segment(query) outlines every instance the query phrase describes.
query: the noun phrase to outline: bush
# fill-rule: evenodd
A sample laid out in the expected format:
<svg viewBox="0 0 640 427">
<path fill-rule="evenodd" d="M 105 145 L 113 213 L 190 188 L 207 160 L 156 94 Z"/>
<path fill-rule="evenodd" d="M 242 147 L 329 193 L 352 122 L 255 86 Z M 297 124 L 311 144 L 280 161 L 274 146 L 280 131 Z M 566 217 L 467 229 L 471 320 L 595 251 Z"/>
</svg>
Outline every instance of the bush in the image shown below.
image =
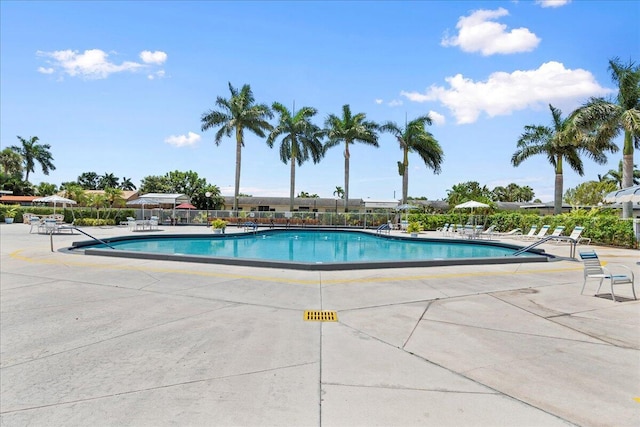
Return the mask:
<svg viewBox="0 0 640 427">
<path fill-rule="evenodd" d="M 579 209 L 557 215 L 548 215 L 542 216 L 525 212 L 497 212 L 486 217 L 485 226 L 494 225 L 497 232 L 507 232 L 519 227 L 524 233 L 528 232 L 531 226 L 536 225 L 539 229 L 544 225 L 549 225 L 552 231 L 556 226 L 565 226 L 565 235 L 569 235 L 575 226 L 585 226 L 583 237 L 591 238 L 594 244 L 618 246 L 629 248 L 637 248 L 638 244 L 634 231 L 634 225 L 632 220 L 619 219 L 619 211 L 605 208 L 596 208 L 588 210 Z M 460 224 L 466 223 L 470 217 L 468 213 L 426 214 L 409 214 L 409 221 L 419 222 L 427 230 L 435 230 L 442 227 L 447 223 Z"/>
<path fill-rule="evenodd" d="M 115 219 L 106 219 L 84 218 L 80 218 L 75 220 L 74 225 L 81 226 L 111 226 L 116 225 Z"/>
</svg>

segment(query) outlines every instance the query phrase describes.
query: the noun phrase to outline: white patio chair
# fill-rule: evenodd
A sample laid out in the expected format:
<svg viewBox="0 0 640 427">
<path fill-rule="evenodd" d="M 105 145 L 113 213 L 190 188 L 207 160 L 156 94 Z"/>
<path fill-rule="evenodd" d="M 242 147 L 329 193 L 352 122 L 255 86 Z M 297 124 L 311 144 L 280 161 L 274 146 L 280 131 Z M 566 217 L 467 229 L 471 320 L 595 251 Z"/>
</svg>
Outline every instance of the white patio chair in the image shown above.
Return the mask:
<svg viewBox="0 0 640 427">
<path fill-rule="evenodd" d="M 34 228 L 35 228 L 37 232 L 42 224 L 42 221 L 40 217 L 35 215 L 30 215 L 27 220 L 29 225 L 30 225 L 30 229 L 29 233 L 33 233 L 32 232 Z"/>
<path fill-rule="evenodd" d="M 607 280 L 610 284 L 612 300 L 615 302 L 614 286 L 625 285 L 630 284 L 634 300 L 637 300 L 634 287 L 635 277 L 633 271 L 627 266 L 620 264 L 608 264 L 608 266 L 615 267 L 617 271 L 614 273 L 612 269 L 603 267 L 595 251 L 579 252 L 584 265 L 584 280 L 581 292 L 582 295 L 588 279 L 595 279 L 599 280 L 599 285 L 596 291 L 597 296 L 604 281 Z"/>
</svg>

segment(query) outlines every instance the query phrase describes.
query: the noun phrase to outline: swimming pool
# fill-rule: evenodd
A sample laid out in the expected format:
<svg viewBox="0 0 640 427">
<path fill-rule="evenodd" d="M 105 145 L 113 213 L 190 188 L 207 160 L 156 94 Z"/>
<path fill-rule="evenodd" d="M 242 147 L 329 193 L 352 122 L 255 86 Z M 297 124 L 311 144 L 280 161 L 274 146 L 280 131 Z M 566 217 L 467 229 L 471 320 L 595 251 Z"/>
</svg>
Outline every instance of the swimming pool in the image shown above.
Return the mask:
<svg viewBox="0 0 640 427">
<path fill-rule="evenodd" d="M 91 241 L 74 242 L 72 249 L 82 249 L 88 255 L 96 255 L 254 266 L 289 268 L 313 270 L 333 270 L 449 265 L 543 262 L 550 258 L 541 251 L 533 251 L 514 257 L 513 253 L 521 247 L 492 241 L 465 241 L 449 239 L 434 239 L 399 237 L 360 231 L 312 230 L 266 230 L 257 232 L 222 235 L 200 234 L 195 235 L 133 236 L 114 237 L 105 241 L 111 247 Z"/>
</svg>

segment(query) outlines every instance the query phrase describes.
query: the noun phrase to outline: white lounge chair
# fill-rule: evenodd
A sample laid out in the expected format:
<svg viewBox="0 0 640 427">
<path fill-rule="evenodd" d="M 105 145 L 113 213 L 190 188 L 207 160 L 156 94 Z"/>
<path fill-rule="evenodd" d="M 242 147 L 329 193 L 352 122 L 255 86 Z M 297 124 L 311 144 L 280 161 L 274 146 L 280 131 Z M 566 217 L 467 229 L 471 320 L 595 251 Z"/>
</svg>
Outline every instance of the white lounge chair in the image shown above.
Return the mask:
<svg viewBox="0 0 640 427">
<path fill-rule="evenodd" d="M 538 232 L 538 233 L 531 236 L 528 235 L 523 238 L 526 240 L 539 240 L 543 238 L 547 233 L 550 228 L 550 225 L 543 225 Z"/>
<path fill-rule="evenodd" d="M 535 238 L 535 237 L 537 230 L 537 225 L 532 225 L 528 233 L 519 237 L 522 239 L 527 240 Z"/>
<path fill-rule="evenodd" d="M 498 237 L 503 237 L 507 238 L 511 237 L 516 238 L 520 238 L 522 235 L 522 231 L 520 228 L 517 228 L 513 229 L 508 232 L 494 232 L 493 234 Z"/>
<path fill-rule="evenodd" d="M 609 268 L 603 267 L 595 251 L 590 251 L 586 252 L 580 252 L 580 258 L 582 259 L 584 267 L 584 280 L 581 292 L 582 295 L 588 279 L 599 279 L 599 285 L 596 291 L 597 296 L 604 281 L 607 280 L 610 284 L 612 300 L 615 302 L 614 286 L 630 284 L 634 300 L 637 300 L 634 287 L 635 277 L 633 271 L 625 265 L 619 264 L 607 264 L 616 268 L 617 272 L 615 273 Z"/>
<path fill-rule="evenodd" d="M 576 226 L 573 230 L 569 236 L 565 236 L 565 238 L 558 240 L 557 243 L 567 243 L 574 240 L 576 244 L 580 244 L 586 242 L 585 244 L 588 245 L 591 243 L 591 238 L 581 237 L 581 235 L 584 230 L 584 226 Z"/>
<path fill-rule="evenodd" d="M 554 230 L 550 236 L 559 237 L 560 237 L 565 228 L 565 226 L 556 226 Z M 545 236 L 541 237 L 544 238 L 544 237 Z"/>
<path fill-rule="evenodd" d="M 495 225 L 492 225 L 485 230 L 478 233 L 478 237 L 483 238 L 492 239 L 495 232 L 494 233 L 495 227 Z"/>
</svg>

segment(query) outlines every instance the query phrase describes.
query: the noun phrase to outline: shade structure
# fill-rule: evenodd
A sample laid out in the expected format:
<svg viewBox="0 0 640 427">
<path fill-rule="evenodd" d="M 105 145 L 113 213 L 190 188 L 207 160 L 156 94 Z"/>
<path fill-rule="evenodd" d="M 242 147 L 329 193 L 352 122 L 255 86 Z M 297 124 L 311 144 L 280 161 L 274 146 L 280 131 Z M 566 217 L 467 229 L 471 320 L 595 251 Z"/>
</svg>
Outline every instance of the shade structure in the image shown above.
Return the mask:
<svg viewBox="0 0 640 427">
<path fill-rule="evenodd" d="M 413 205 L 407 204 L 400 204 L 402 205 L 398 205 L 395 209 L 398 211 L 405 211 L 405 221 L 408 221 L 408 214 L 409 210 L 413 209 L 417 209 L 418 207 Z"/>
<path fill-rule="evenodd" d="M 59 204 L 77 204 L 77 202 L 71 199 L 66 198 L 58 195 L 50 195 L 52 196 L 48 196 L 39 198 L 33 200 L 33 202 L 44 203 L 53 203 L 54 209 L 54 215 L 56 211 L 56 205 Z"/>
<path fill-rule="evenodd" d="M 604 201 L 608 203 L 622 203 L 627 202 L 640 203 L 640 185 L 629 187 L 609 193 L 605 196 Z"/>
<path fill-rule="evenodd" d="M 134 200 L 133 200 L 126 203 L 126 205 L 131 206 L 141 206 L 142 210 L 142 217 L 144 220 L 144 207 L 147 206 L 159 206 L 162 202 L 161 200 L 152 198 L 139 198 Z"/>
</svg>

